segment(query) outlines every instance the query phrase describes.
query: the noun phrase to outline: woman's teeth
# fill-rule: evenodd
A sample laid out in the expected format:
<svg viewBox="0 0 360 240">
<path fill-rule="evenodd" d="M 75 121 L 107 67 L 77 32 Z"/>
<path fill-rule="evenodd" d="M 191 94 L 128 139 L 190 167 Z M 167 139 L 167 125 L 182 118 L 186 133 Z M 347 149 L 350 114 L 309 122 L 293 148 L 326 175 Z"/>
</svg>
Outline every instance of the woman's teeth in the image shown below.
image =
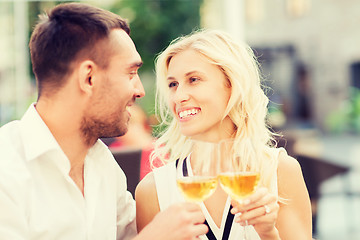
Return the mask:
<svg viewBox="0 0 360 240">
<path fill-rule="evenodd" d="M 179 112 L 179 117 L 182 118 L 180 119 L 185 118 L 192 115 L 196 115 L 199 111 L 198 109 L 190 109 L 192 110 L 187 110 Z"/>
</svg>

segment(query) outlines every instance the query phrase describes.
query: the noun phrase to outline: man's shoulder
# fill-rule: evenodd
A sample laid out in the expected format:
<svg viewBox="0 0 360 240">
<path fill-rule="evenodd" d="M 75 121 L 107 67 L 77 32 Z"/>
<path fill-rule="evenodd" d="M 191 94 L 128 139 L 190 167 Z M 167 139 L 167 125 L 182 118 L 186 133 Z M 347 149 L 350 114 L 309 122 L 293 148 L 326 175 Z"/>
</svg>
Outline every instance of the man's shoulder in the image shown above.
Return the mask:
<svg viewBox="0 0 360 240">
<path fill-rule="evenodd" d="M 6 124 L 0 128 L 0 153 L 2 156 L 3 152 L 10 152 L 14 150 L 16 150 L 16 145 L 19 145 L 20 141 L 19 122 L 20 121 L 16 120 Z"/>
<path fill-rule="evenodd" d="M 0 137 L 4 136 L 5 135 L 10 134 L 13 130 L 18 128 L 18 125 L 20 121 L 18 120 L 14 120 L 12 121 L 7 123 L 0 127 Z"/>
<path fill-rule="evenodd" d="M 23 155 L 24 152 L 22 144 L 22 140 L 20 135 L 19 126 L 19 121 L 15 120 L 6 124 L 0 128 L 0 171 L 7 171 L 11 169 L 9 168 L 15 167 L 19 167 L 25 163 Z"/>
</svg>

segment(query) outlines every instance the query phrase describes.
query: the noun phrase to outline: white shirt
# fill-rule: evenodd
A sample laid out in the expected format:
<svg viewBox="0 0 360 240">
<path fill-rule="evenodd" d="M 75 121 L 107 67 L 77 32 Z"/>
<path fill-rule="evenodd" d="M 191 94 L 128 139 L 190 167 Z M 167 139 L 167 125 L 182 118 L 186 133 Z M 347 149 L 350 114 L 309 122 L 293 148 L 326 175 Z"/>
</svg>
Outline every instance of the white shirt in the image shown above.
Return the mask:
<svg viewBox="0 0 360 240">
<path fill-rule="evenodd" d="M 0 128 L 0 239 L 9 240 L 20 239 L 43 240 L 80 240 L 85 239 L 92 240 L 129 239 L 135 236 L 136 232 L 135 219 L 135 203 L 131 195 L 127 190 L 126 177 L 114 159 L 110 151 L 100 140 L 89 150 L 84 162 L 84 196 L 69 175 L 70 167 L 70 162 L 32 104 L 20 121 L 13 121 Z"/>
</svg>

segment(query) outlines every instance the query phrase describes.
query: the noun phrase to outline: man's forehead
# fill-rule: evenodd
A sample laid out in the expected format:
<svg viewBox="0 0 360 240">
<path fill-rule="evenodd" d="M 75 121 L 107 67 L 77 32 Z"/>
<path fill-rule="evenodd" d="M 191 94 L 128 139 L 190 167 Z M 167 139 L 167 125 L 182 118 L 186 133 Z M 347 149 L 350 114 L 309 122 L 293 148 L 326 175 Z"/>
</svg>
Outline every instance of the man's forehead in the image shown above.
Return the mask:
<svg viewBox="0 0 360 240">
<path fill-rule="evenodd" d="M 136 49 L 134 43 L 130 37 L 124 30 L 120 29 L 114 29 L 110 31 L 109 38 L 112 44 L 116 44 L 122 48 L 127 48 L 125 49 L 131 48 L 129 49 L 133 48 Z"/>
<path fill-rule="evenodd" d="M 113 48 L 112 51 L 117 52 L 118 52 L 119 57 L 126 58 L 128 63 L 129 67 L 136 65 L 140 65 L 141 67 L 142 62 L 141 57 L 137 51 L 134 43 L 130 37 L 124 30 L 120 29 L 115 29 L 113 30 L 112 30 L 109 37 L 110 39 L 111 48 Z"/>
</svg>

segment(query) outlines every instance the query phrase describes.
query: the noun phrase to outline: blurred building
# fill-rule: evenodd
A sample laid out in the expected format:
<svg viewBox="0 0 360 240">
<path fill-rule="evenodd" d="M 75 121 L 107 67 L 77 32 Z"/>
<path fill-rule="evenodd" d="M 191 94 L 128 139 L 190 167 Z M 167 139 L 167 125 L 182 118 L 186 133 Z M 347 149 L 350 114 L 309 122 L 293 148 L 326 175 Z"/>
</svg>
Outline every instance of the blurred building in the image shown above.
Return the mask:
<svg viewBox="0 0 360 240">
<path fill-rule="evenodd" d="M 246 41 L 254 50 L 262 67 L 262 72 L 265 84 L 274 90 L 267 93 L 270 99 L 270 112 L 276 125 L 285 136 L 284 144 L 291 155 L 299 160 L 313 205 L 313 236 L 325 240 L 347 239 L 351 240 L 360 239 L 359 216 L 360 203 L 359 178 L 360 157 L 359 152 L 360 136 L 355 129 L 348 131 L 348 129 L 337 135 L 328 134 L 327 122 L 334 111 L 345 116 L 338 116 L 341 121 L 352 116 L 353 121 L 360 121 L 359 109 L 354 97 L 350 102 L 351 87 L 357 88 L 360 92 L 360 32 L 358 28 L 360 21 L 360 1 L 352 0 L 343 1 L 329 0 L 204 0 L 202 26 L 223 29 L 230 32 L 238 38 Z M 278 114 L 272 114 L 273 109 L 277 109 Z M 301 142 L 305 143 L 303 148 L 299 148 Z M 331 173 L 326 168 L 331 168 L 335 171 Z M 326 173 L 328 178 L 321 179 Z M 360 98 L 359 91 L 356 99 Z M 345 169 L 343 173 L 338 172 Z"/>
<path fill-rule="evenodd" d="M 269 93 L 270 98 L 282 108 L 289 122 L 296 122 L 301 119 L 312 123 L 317 127 L 324 129 L 324 123 L 328 115 L 334 110 L 340 107 L 344 100 L 349 97 L 349 86 L 355 86 L 359 87 L 360 83 L 360 33 L 357 28 L 360 21 L 360 2 L 356 0 L 339 1 L 333 0 L 235 0 L 205 0 L 204 26 L 209 27 L 222 28 L 233 33 L 246 41 L 256 52 L 261 63 L 266 84 L 274 88 L 274 93 Z M 232 6 L 230 12 L 228 6 Z"/>
<path fill-rule="evenodd" d="M 28 15 L 27 4 L 20 1 L 0 1 L 0 125 L 3 124 L 17 116 L 20 116 L 25 110 L 31 94 L 29 72 L 29 59 L 27 43 L 28 41 Z"/>
</svg>

